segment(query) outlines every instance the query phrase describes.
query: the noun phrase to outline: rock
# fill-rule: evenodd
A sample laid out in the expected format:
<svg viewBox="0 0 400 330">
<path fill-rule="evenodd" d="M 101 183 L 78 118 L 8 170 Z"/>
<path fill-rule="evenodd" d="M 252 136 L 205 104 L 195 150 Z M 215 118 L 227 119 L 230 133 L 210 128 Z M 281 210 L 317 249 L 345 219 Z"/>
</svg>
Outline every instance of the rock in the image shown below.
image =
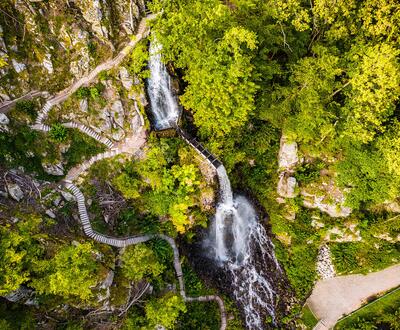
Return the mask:
<svg viewBox="0 0 400 330">
<path fill-rule="evenodd" d="M 295 178 L 293 177 L 287 177 L 283 172 L 280 176 L 280 178 L 277 186 L 277 190 L 278 194 L 282 197 L 289 198 L 293 198 L 297 196 L 296 188 L 297 186 L 297 182 Z"/>
<path fill-rule="evenodd" d="M 52 202 L 54 206 L 58 207 L 60 204 L 62 200 L 60 196 L 58 196 L 52 201 L 54 202 Z"/>
<path fill-rule="evenodd" d="M 0 191 L 0 197 L 7 198 L 8 198 L 8 193 L 5 191 Z"/>
<path fill-rule="evenodd" d="M 383 203 L 384 209 L 390 212 L 396 213 L 400 213 L 400 204 L 396 201 L 387 201 Z"/>
<path fill-rule="evenodd" d="M 103 14 L 100 2 L 99 0 L 85 1 L 87 0 L 78 0 L 74 3 L 81 9 L 84 19 L 91 24 L 93 31 L 104 40 L 104 38 L 108 38 L 108 32 L 106 28 L 102 24 Z"/>
<path fill-rule="evenodd" d="M 114 272 L 111 270 L 109 270 L 105 279 L 101 283 L 99 287 L 101 288 L 99 289 L 106 289 L 110 288 L 113 282 L 114 276 Z"/>
<path fill-rule="evenodd" d="M 8 132 L 9 130 L 8 126 L 10 122 L 8 118 L 4 113 L 0 113 L 0 132 Z"/>
<path fill-rule="evenodd" d="M 72 202 L 76 200 L 74 196 L 70 193 L 65 191 L 61 191 L 61 194 L 64 199 L 68 202 Z"/>
<path fill-rule="evenodd" d="M 46 70 L 47 70 L 49 74 L 53 74 L 54 71 L 53 66 L 51 59 L 51 54 L 46 54 L 44 59 L 42 63 L 42 64 Z"/>
<path fill-rule="evenodd" d="M 20 73 L 26 69 L 26 65 L 23 63 L 21 63 L 17 61 L 14 59 L 11 60 L 11 61 L 14 68 L 17 73 Z"/>
<path fill-rule="evenodd" d="M 61 176 L 64 175 L 64 168 L 61 162 L 60 163 L 54 164 L 42 164 L 42 166 L 45 172 L 51 175 L 57 176 Z"/>
<path fill-rule="evenodd" d="M 15 200 L 19 202 L 19 201 L 23 199 L 24 195 L 24 194 L 20 186 L 14 183 L 9 183 L 11 184 L 7 184 L 7 186 L 8 194 Z"/>
<path fill-rule="evenodd" d="M 21 286 L 21 287 L 16 290 L 15 290 L 4 296 L 8 301 L 13 302 L 19 302 L 22 300 L 24 300 L 30 297 L 33 291 L 33 290 Z"/>
<path fill-rule="evenodd" d="M 16 217 L 11 217 L 10 219 L 13 224 L 14 224 L 20 221 L 20 219 Z"/>
<path fill-rule="evenodd" d="M 316 268 L 317 272 L 321 279 L 326 279 L 335 277 L 335 270 L 333 265 L 329 248 L 327 245 L 323 245 L 320 249 L 318 254 Z"/>
<path fill-rule="evenodd" d="M 124 120 L 124 116 L 125 114 L 123 106 L 121 101 L 119 100 L 117 100 L 112 104 L 110 113 L 113 123 L 114 128 L 123 128 Z"/>
<path fill-rule="evenodd" d="M 0 125 L 8 125 L 10 122 L 9 118 L 5 115 L 7 114 L 1 113 L 0 114 Z"/>
<path fill-rule="evenodd" d="M 279 164 L 279 168 L 282 170 L 290 170 L 294 168 L 297 164 L 299 160 L 297 153 L 298 149 L 297 144 L 296 142 L 288 142 L 286 137 L 283 134 L 280 141 L 279 159 L 278 160 Z"/>
<path fill-rule="evenodd" d="M 119 74 L 120 80 L 123 86 L 126 90 L 130 91 L 133 85 L 133 80 L 130 76 L 128 71 L 125 67 L 121 67 L 119 71 Z"/>
<path fill-rule="evenodd" d="M 334 218 L 344 217 L 348 217 L 351 213 L 352 209 L 343 205 L 345 200 L 340 201 L 324 202 L 328 198 L 325 196 L 317 196 L 303 192 L 301 194 L 307 198 L 303 200 L 303 205 L 308 208 L 317 208 L 321 211 L 326 213 L 330 216 Z"/>
<path fill-rule="evenodd" d="M 55 213 L 51 210 L 49 209 L 50 210 L 46 210 L 46 212 L 45 212 L 47 216 L 48 216 L 53 219 L 57 218 L 56 217 Z"/>
<path fill-rule="evenodd" d="M 88 101 L 85 97 L 85 99 L 80 100 L 79 106 L 81 111 L 83 112 L 87 112 L 88 108 Z"/>
</svg>

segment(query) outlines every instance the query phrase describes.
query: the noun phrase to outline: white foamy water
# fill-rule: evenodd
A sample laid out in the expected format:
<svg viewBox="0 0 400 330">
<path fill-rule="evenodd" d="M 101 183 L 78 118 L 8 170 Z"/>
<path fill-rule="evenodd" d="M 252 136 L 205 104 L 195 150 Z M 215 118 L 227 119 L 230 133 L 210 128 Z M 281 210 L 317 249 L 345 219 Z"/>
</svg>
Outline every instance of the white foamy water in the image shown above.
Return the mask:
<svg viewBox="0 0 400 330">
<path fill-rule="evenodd" d="M 175 96 L 174 96 L 170 87 L 170 77 L 165 66 L 161 61 L 161 56 L 160 52 L 162 48 L 161 45 L 156 42 L 152 42 L 150 45 L 150 57 L 149 61 L 150 77 L 148 80 L 148 85 L 147 89 L 150 100 L 151 110 L 154 117 L 154 127 L 159 130 L 170 128 L 176 126 L 179 116 L 179 108 Z"/>
<path fill-rule="evenodd" d="M 282 271 L 275 257 L 272 244 L 264 228 L 259 222 L 253 205 L 243 196 L 233 196 L 229 179 L 223 166 L 220 166 L 217 170 L 220 186 L 220 196 L 221 200 L 217 208 L 214 222 L 211 231 L 211 240 L 215 253 L 215 258 L 220 262 L 220 266 L 224 268 L 231 274 L 233 291 L 236 300 L 244 311 L 246 325 L 247 329 L 264 329 L 266 314 L 271 316 L 275 322 L 275 292 L 269 280 L 268 271 Z M 274 269 L 267 269 L 272 260 Z"/>
</svg>

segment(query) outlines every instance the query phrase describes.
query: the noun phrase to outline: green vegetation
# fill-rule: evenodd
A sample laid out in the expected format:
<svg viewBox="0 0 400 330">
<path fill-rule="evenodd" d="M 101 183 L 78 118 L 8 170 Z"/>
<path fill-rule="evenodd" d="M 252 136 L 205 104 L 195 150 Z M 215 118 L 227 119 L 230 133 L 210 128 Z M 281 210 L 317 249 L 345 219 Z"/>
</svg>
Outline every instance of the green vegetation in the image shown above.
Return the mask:
<svg viewBox="0 0 400 330">
<path fill-rule="evenodd" d="M 308 306 L 307 305 L 303 307 L 302 312 L 301 320 L 302 322 L 306 327 L 306 329 L 313 329 L 314 327 L 318 322 L 318 321 L 313 314 Z"/>
<path fill-rule="evenodd" d="M 61 124 L 57 123 L 57 124 L 52 125 L 49 135 L 52 140 L 56 142 L 62 142 L 66 140 L 67 138 L 67 129 L 63 126 Z"/>
<path fill-rule="evenodd" d="M 400 319 L 400 290 L 397 289 L 378 299 L 371 302 L 349 316 L 341 320 L 336 324 L 335 329 L 344 329 L 348 330 L 365 329 L 392 329 L 394 330 L 399 329 Z"/>
<path fill-rule="evenodd" d="M 157 258 L 154 252 L 144 244 L 138 244 L 140 245 L 131 246 L 127 248 L 122 257 L 122 270 L 125 276 L 129 279 L 136 282 L 146 278 L 148 280 L 161 274 L 165 268 L 162 264 L 158 262 Z"/>
<path fill-rule="evenodd" d="M 126 198 L 134 200 L 134 203 L 141 213 L 149 213 L 158 217 L 163 217 L 167 216 L 172 222 L 178 232 L 182 233 L 192 226 L 194 221 L 196 221 L 201 224 L 208 220 L 201 214 L 200 205 L 200 199 L 201 187 L 205 187 L 205 183 L 203 182 L 198 169 L 192 162 L 190 155 L 191 151 L 177 139 L 158 139 L 153 137 L 150 142 L 145 159 L 138 162 L 128 163 L 124 168 L 122 172 L 114 178 L 113 182 L 116 186 Z M 172 165 L 177 162 L 181 163 L 178 165 Z"/>
</svg>

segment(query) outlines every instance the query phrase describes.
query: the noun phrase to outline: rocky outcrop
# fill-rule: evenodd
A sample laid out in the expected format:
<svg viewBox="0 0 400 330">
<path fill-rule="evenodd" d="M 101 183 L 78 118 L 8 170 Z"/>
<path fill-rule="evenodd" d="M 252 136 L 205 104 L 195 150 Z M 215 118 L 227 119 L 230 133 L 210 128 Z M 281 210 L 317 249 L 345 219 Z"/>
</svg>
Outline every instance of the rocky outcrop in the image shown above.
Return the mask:
<svg viewBox="0 0 400 330">
<path fill-rule="evenodd" d="M 303 205 L 308 208 L 317 208 L 323 212 L 327 213 L 330 216 L 335 218 L 342 217 L 346 217 L 350 215 L 353 210 L 349 207 L 345 206 L 345 198 L 344 194 L 335 184 L 333 178 L 326 177 L 320 182 L 311 184 L 301 189 L 301 194 L 303 197 Z"/>
<path fill-rule="evenodd" d="M 22 200 L 24 197 L 24 193 L 19 185 L 14 183 L 8 183 L 7 185 L 7 189 L 9 196 L 18 202 Z"/>
<path fill-rule="evenodd" d="M 297 165 L 299 161 L 298 154 L 298 150 L 297 143 L 294 141 L 289 142 L 288 138 L 284 135 L 282 135 L 280 142 L 280 146 L 278 162 L 280 171 L 291 171 Z"/>
<path fill-rule="evenodd" d="M 296 142 L 289 142 L 287 137 L 283 134 L 280 141 L 280 148 L 278 157 L 279 171 L 279 181 L 277 187 L 277 192 L 279 196 L 286 198 L 293 198 L 297 196 L 297 183 L 296 178 L 292 176 L 294 171 L 294 167 L 298 164 L 299 160 L 298 155 L 298 148 Z"/>
<path fill-rule="evenodd" d="M 48 164 L 46 163 L 42 164 L 42 166 L 45 172 L 48 174 L 56 176 L 60 176 L 64 175 L 64 168 L 61 162 L 54 164 Z"/>
<path fill-rule="evenodd" d="M 0 132 L 7 132 L 9 130 L 8 126 L 10 122 L 8 117 L 3 113 L 0 113 Z"/>
<path fill-rule="evenodd" d="M 289 198 L 293 198 L 297 196 L 298 194 L 296 190 L 297 186 L 297 182 L 295 178 L 293 177 L 288 176 L 287 173 L 284 172 L 280 174 L 279 181 L 277 186 L 277 190 L 278 194 L 282 197 Z"/>
</svg>

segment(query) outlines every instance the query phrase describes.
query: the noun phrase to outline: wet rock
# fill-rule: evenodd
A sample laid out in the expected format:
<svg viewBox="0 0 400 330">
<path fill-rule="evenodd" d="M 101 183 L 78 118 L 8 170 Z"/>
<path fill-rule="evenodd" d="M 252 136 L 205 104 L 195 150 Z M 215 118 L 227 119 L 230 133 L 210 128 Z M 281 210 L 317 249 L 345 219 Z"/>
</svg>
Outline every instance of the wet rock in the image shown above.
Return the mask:
<svg viewBox="0 0 400 330">
<path fill-rule="evenodd" d="M 26 69 L 26 65 L 23 63 L 21 63 L 17 61 L 14 59 L 11 60 L 11 61 L 14 68 L 17 73 L 20 73 Z"/>
<path fill-rule="evenodd" d="M 279 168 L 282 170 L 288 170 L 292 169 L 296 166 L 299 161 L 298 155 L 297 154 L 298 150 L 297 143 L 295 142 L 288 142 L 288 140 L 286 136 L 282 135 L 280 142 L 279 158 L 278 160 L 279 164 Z"/>
<path fill-rule="evenodd" d="M 54 164 L 42 164 L 42 166 L 45 172 L 51 175 L 57 176 L 61 176 L 64 175 L 64 168 L 61 162 L 60 163 Z"/>
<path fill-rule="evenodd" d="M 278 194 L 282 197 L 289 198 L 293 198 L 297 196 L 296 188 L 297 186 L 297 182 L 295 178 L 293 177 L 289 177 L 283 173 L 280 176 L 280 178 L 277 186 L 277 190 Z"/>
<path fill-rule="evenodd" d="M 19 202 L 19 201 L 23 199 L 24 195 L 23 191 L 22 190 L 19 185 L 14 183 L 7 184 L 8 195 L 9 193 L 10 197 Z"/>
</svg>

